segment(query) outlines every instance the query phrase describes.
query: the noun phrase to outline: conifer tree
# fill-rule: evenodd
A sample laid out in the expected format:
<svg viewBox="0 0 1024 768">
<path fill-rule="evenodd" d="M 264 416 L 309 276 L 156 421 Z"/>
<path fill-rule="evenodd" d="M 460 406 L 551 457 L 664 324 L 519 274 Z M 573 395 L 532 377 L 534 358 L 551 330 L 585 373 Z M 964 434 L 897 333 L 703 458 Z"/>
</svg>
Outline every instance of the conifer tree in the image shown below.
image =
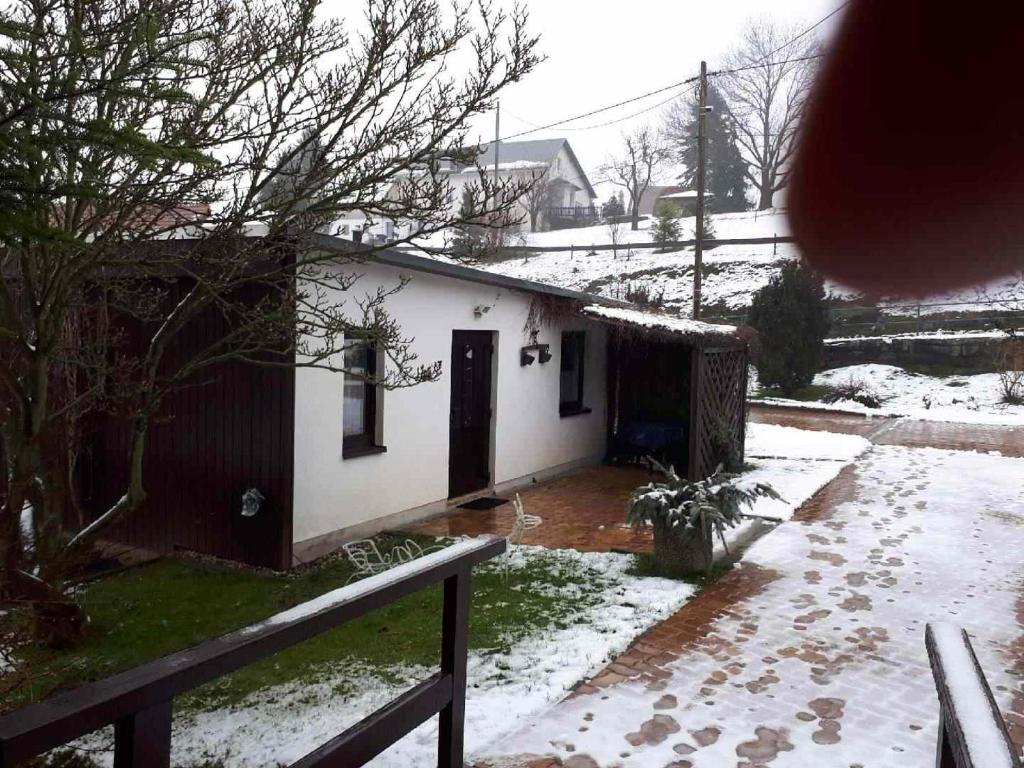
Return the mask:
<svg viewBox="0 0 1024 768">
<path fill-rule="evenodd" d="M 829 327 L 828 306 L 822 277 L 802 262 L 794 261 L 785 264 L 771 280 L 755 294 L 749 314 L 749 324 L 759 332 L 760 350 L 756 364 L 759 381 L 763 386 L 777 388 L 786 396 L 792 395 L 796 390 L 811 383 L 823 360 L 824 339 Z"/>
<path fill-rule="evenodd" d="M 723 97 L 710 82 L 707 91 L 707 104 L 710 108 L 705 119 L 706 143 L 705 178 L 706 190 L 713 195 L 716 211 L 728 213 L 747 209 L 745 173 L 747 169 L 738 147 L 734 125 L 730 119 Z M 685 168 L 679 182 L 691 190 L 696 188 L 697 163 L 698 103 L 693 94 L 673 104 L 666 116 L 664 129 L 676 160 Z"/>
</svg>

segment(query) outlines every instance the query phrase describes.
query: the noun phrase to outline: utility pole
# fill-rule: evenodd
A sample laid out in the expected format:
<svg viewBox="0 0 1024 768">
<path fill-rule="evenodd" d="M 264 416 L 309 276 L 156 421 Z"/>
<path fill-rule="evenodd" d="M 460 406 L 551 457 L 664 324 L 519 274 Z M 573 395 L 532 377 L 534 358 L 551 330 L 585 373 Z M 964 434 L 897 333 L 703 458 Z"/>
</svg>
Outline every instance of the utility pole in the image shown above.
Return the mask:
<svg viewBox="0 0 1024 768">
<path fill-rule="evenodd" d="M 499 158 L 500 136 L 500 99 L 496 105 L 495 129 L 494 152 L 494 178 L 495 190 L 497 190 L 499 179 Z"/>
<path fill-rule="evenodd" d="M 698 148 L 696 226 L 694 258 L 693 309 L 693 319 L 699 319 L 701 310 L 702 252 L 704 233 L 705 161 L 705 147 L 706 135 L 705 126 L 707 86 L 706 67 L 706 62 L 702 60 L 700 66 L 700 71 L 698 117 Z"/>
</svg>

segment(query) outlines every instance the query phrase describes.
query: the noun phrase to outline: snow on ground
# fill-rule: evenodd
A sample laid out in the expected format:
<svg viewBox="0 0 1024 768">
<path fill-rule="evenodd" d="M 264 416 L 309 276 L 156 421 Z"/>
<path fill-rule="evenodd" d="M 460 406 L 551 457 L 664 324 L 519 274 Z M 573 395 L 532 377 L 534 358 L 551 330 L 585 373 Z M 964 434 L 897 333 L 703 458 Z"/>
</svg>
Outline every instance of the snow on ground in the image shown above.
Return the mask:
<svg viewBox="0 0 1024 768">
<path fill-rule="evenodd" d="M 576 246 L 575 252 L 538 253 L 529 257 L 479 265 L 488 271 L 620 299 L 631 289 L 645 288 L 651 295 L 662 296 L 665 308 L 685 316 L 691 313 L 693 248 L 666 253 L 629 247 L 634 243 L 651 243 L 653 219 L 647 218 L 634 232 L 627 223 L 619 226 L 620 250 L 589 252 L 591 246 L 612 243 L 608 225 L 519 234 L 512 237 L 509 245 L 556 246 Z M 799 255 L 795 245 L 782 243 L 774 245 L 724 245 L 705 252 L 703 258 L 707 273 L 702 286 L 705 306 L 741 316 L 755 294 L 786 261 Z M 971 287 L 931 297 L 888 297 L 879 304 L 894 315 L 915 315 L 921 302 L 921 316 L 946 312 L 985 313 L 995 310 L 1024 309 L 1024 279 L 1019 273 L 980 287 Z M 715 238 L 723 239 L 787 236 L 791 235 L 785 209 L 711 215 Z M 858 292 L 828 281 L 825 289 L 836 299 L 851 301 L 861 298 Z M 695 217 L 680 218 L 680 241 L 694 238 Z M 446 233 L 438 233 L 421 244 L 437 249 L 449 245 Z"/>
<path fill-rule="evenodd" d="M 1001 425 L 1024 425 L 1024 405 L 1012 405 L 1001 402 L 998 373 L 938 377 L 909 372 L 896 366 L 872 363 L 848 366 L 827 370 L 817 375 L 814 380 L 815 385 L 834 386 L 851 382 L 862 382 L 884 400 L 881 408 L 870 408 L 854 401 L 838 401 L 831 408 L 882 416 L 904 416 L 922 420 Z M 822 403 L 790 401 L 774 398 L 759 401 L 771 404 L 799 405 L 805 407 L 830 407 Z"/>
<path fill-rule="evenodd" d="M 496 766 L 506 754 L 577 755 L 581 765 L 636 767 L 770 765 L 774 768 L 859 765 L 886 768 L 921 766 L 934 762 L 938 703 L 924 645 L 924 627 L 930 621 L 951 621 L 972 633 L 979 662 L 1004 713 L 1020 709 L 1012 702 L 1019 687 L 1018 652 L 1021 630 L 1016 619 L 1024 570 L 1018 552 L 1024 541 L 1024 496 L 1019 483 L 1024 460 L 966 452 L 876 446 L 859 460 L 850 500 L 837 502 L 824 519 L 786 525 L 758 542 L 745 557 L 752 571 L 777 575 L 774 581 L 726 608 L 700 642 L 687 637 L 665 651 L 679 655 L 662 667 L 668 676 L 654 685 L 640 678 L 600 687 L 599 693 L 567 699 L 493 747 Z"/>
<path fill-rule="evenodd" d="M 791 518 L 796 509 L 827 484 L 846 466 L 867 450 L 871 444 L 864 437 L 806 430 L 769 424 L 749 423 L 746 444 L 746 460 L 753 468 L 743 473 L 742 478 L 747 483 L 768 483 L 782 496 L 782 500 L 759 498 L 748 511 L 750 515 L 776 519 L 784 521 Z M 757 519 L 750 519 L 742 525 L 726 530 L 726 543 L 731 551 L 765 532 L 767 524 Z"/>
<path fill-rule="evenodd" d="M 747 437 L 745 447 L 747 460 L 782 457 L 797 460 L 827 460 L 850 461 L 869 447 L 870 442 L 861 436 L 807 430 L 771 424 L 749 422 L 747 429 Z"/>
<path fill-rule="evenodd" d="M 514 548 L 510 561 L 512 573 L 539 557 L 553 557 L 572 577 L 564 587 L 551 587 L 564 597 L 577 598 L 583 589 L 600 593 L 597 601 L 553 627 L 512 644 L 510 651 L 472 651 L 469 656 L 466 725 L 467 755 L 484 754 L 488 745 L 510 733 L 560 699 L 578 682 L 597 672 L 645 630 L 674 612 L 694 594 L 695 588 L 685 582 L 629 575 L 632 557 L 613 553 L 588 553 L 523 546 Z M 221 760 L 227 768 L 270 766 L 293 762 L 431 674 L 433 670 L 415 667 L 371 668 L 348 659 L 327 669 L 312 670 L 305 680 L 260 691 L 234 707 L 205 711 L 184 711 L 176 716 L 172 745 L 175 765 Z M 748 426 L 747 451 L 752 469 L 744 473 L 745 480 L 771 483 L 785 500 L 759 499 L 751 513 L 785 519 L 870 445 L 861 437 L 808 431 L 754 422 Z M 434 760 L 438 726 L 436 717 L 400 741 L 371 764 L 385 768 L 427 765 Z M 754 520 L 727 533 L 731 552 L 767 528 L 764 523 Z M 84 746 L 96 748 L 111 741 L 109 729 L 84 741 Z M 481 567 L 503 567 L 493 563 Z"/>
<path fill-rule="evenodd" d="M 993 339 L 1004 339 L 1008 337 L 1004 331 L 996 330 L 967 330 L 961 331 L 952 330 L 948 331 L 936 331 L 873 335 L 869 336 L 861 335 L 830 338 L 824 341 L 826 346 L 840 346 L 852 342 L 874 340 L 889 344 L 896 341 L 921 339 L 928 340 L 958 340 L 963 341 Z"/>
<path fill-rule="evenodd" d="M 524 234 L 524 244 L 539 246 L 577 246 L 576 252 L 539 253 L 530 257 L 485 265 L 486 269 L 505 275 L 544 282 L 614 298 L 624 298 L 628 289 L 645 288 L 655 295 L 662 295 L 666 308 L 684 314 L 689 314 L 694 258 L 692 248 L 661 254 L 655 249 L 634 249 L 629 244 L 652 242 L 651 219 L 641 222 L 639 231 L 632 231 L 627 224 L 621 225 L 620 234 L 623 247 L 617 251 L 588 252 L 589 246 L 611 243 L 608 225 Z M 792 245 L 780 244 L 775 249 L 770 245 L 720 246 L 704 253 L 704 262 L 709 272 L 704 281 L 704 299 L 707 304 L 739 310 L 749 305 L 750 297 L 784 261 L 797 253 Z M 781 211 L 722 214 L 713 216 L 716 238 L 787 236 L 789 227 Z M 694 217 L 680 219 L 681 229 L 679 240 L 694 238 Z"/>
<path fill-rule="evenodd" d="M 609 553 L 587 553 L 516 546 L 508 566 L 513 573 L 538 557 L 555 558 L 561 569 L 574 575 L 569 584 L 556 588 L 560 596 L 574 598 L 582 589 L 599 590 L 599 600 L 576 614 L 562 617 L 564 628 L 553 627 L 513 644 L 510 651 L 472 651 L 469 655 L 465 745 L 469 754 L 562 697 L 576 682 L 601 668 L 636 636 L 677 609 L 696 591 L 691 584 L 666 579 L 632 576 L 626 572 L 633 563 L 632 556 Z M 382 706 L 411 685 L 435 672 L 418 667 L 375 669 L 348 660 L 331 668 L 311 671 L 310 679 L 258 692 L 236 707 L 205 712 L 186 712 L 176 717 L 172 742 L 174 765 L 221 760 L 226 768 L 251 768 L 291 763 Z M 428 765 L 436 760 L 437 718 L 433 718 L 373 761 L 372 765 L 402 767 Z M 101 733 L 85 746 L 99 746 L 110 734 Z M 481 567 L 496 568 L 504 565 L 492 563 Z"/>
</svg>

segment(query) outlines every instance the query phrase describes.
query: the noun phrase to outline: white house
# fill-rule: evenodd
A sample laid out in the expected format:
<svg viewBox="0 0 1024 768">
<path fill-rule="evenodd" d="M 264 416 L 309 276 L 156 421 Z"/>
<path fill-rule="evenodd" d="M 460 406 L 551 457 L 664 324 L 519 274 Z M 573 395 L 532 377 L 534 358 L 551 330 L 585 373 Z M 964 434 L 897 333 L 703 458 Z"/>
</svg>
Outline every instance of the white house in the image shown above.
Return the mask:
<svg viewBox="0 0 1024 768">
<path fill-rule="evenodd" d="M 597 195 L 567 139 L 551 139 L 484 143 L 476 165 L 465 166 L 449 165 L 453 189 L 452 207 L 455 212 L 461 203 L 463 189 L 467 184 L 478 183 L 479 175 L 478 165 L 492 177 L 496 169 L 499 181 L 518 179 L 538 179 L 546 188 L 537 223 L 537 229 L 550 229 L 596 220 L 599 214 L 595 206 Z M 530 214 L 528 202 L 520 199 L 520 229 L 530 229 Z"/>
<path fill-rule="evenodd" d="M 724 426 L 742 438 L 747 349 L 733 328 L 649 314 L 623 303 L 397 251 L 374 252 L 357 266 L 362 278 L 341 298 L 351 303 L 368 293 L 409 280 L 385 305 L 423 362 L 441 361 L 441 375 L 434 381 L 388 392 L 356 376 L 309 368 L 270 368 L 232 363 L 168 404 L 173 417 L 153 428 L 148 458 L 150 496 L 139 516 L 119 536 L 156 551 L 183 548 L 282 569 L 331 551 L 343 542 L 434 515 L 477 494 L 498 494 L 599 461 L 610 455 L 658 453 L 696 476 L 714 468 L 716 439 Z M 345 369 L 382 374 L 388 364 L 381 352 L 355 340 L 345 353 Z M 122 449 L 114 432 L 101 431 L 95 449 L 97 466 L 116 465 Z M 360 257 L 352 242 L 322 235 L 316 247 Z M 263 498 L 257 511 L 242 509 L 241 497 L 252 488 Z"/>
<path fill-rule="evenodd" d="M 531 218 L 537 230 L 553 229 L 591 224 L 600 217 L 596 205 L 597 195 L 566 138 L 539 140 L 498 142 L 497 166 L 495 160 L 495 142 L 481 145 L 482 152 L 474 165 L 462 165 L 447 159 L 440 162 L 440 170 L 448 175 L 452 188 L 450 203 L 453 214 L 459 212 L 466 186 L 478 183 L 481 169 L 493 180 L 496 171 L 499 182 L 514 180 L 537 180 L 545 194 L 536 198 L 536 213 L 532 218 L 528 199 L 519 200 L 515 218 L 521 222 L 513 227 L 512 231 L 530 231 Z M 349 217 L 333 223 L 332 233 L 348 239 L 359 238 L 363 243 L 386 244 L 409 235 L 408 225 L 383 218 L 368 219 L 363 213 L 353 212 Z"/>
</svg>

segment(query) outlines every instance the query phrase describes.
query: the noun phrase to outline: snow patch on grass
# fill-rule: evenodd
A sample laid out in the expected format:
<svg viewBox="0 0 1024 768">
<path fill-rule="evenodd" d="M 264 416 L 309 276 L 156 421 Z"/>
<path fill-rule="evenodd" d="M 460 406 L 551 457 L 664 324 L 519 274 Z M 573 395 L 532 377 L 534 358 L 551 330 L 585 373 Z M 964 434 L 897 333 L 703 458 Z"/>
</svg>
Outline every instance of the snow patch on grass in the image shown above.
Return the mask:
<svg viewBox="0 0 1024 768">
<path fill-rule="evenodd" d="M 749 423 L 745 453 L 752 468 L 742 474 L 744 483 L 768 483 L 781 495 L 783 499 L 758 498 L 748 511 L 750 515 L 787 521 L 801 505 L 838 475 L 841 470 L 870 448 L 872 444 L 864 437 L 798 429 L 769 424 Z M 726 532 L 726 543 L 731 551 L 764 531 L 765 523 L 756 519 L 752 519 Z"/>
<path fill-rule="evenodd" d="M 902 416 L 922 420 L 999 425 L 1024 425 L 1024 405 L 1013 405 L 1001 402 L 998 374 L 935 376 L 913 373 L 896 366 L 870 363 L 834 368 L 818 374 L 813 384 L 832 387 L 851 381 L 862 382 L 884 399 L 881 408 L 870 408 L 856 402 L 843 400 L 830 405 L 813 401 L 798 402 L 775 398 L 760 400 L 767 404 L 781 404 L 807 408 L 820 408 L 860 413 L 877 416 Z"/>
<path fill-rule="evenodd" d="M 547 629 L 512 644 L 509 648 L 472 651 L 469 656 L 466 722 L 466 745 L 469 755 L 564 696 L 575 683 L 600 669 L 648 627 L 667 617 L 693 595 L 696 587 L 685 582 L 629 575 L 633 557 L 614 553 L 589 553 L 516 546 L 509 557 L 510 589 L 514 588 L 515 572 L 545 557 L 572 577 L 562 586 L 548 587 L 567 597 L 598 594 L 598 600 L 579 601 L 586 607 L 551 624 Z M 234 707 L 187 713 L 176 719 L 172 745 L 175 765 L 221 759 L 227 768 L 265 766 L 291 763 L 382 706 L 415 683 L 435 672 L 419 666 L 377 668 L 351 662 L 311 671 L 305 680 L 259 691 Z M 436 760 L 437 718 L 432 718 L 371 763 L 377 766 L 429 765 Z M 86 742 L 89 747 L 104 743 L 102 732 Z M 501 560 L 481 567 L 504 568 Z"/>
</svg>

